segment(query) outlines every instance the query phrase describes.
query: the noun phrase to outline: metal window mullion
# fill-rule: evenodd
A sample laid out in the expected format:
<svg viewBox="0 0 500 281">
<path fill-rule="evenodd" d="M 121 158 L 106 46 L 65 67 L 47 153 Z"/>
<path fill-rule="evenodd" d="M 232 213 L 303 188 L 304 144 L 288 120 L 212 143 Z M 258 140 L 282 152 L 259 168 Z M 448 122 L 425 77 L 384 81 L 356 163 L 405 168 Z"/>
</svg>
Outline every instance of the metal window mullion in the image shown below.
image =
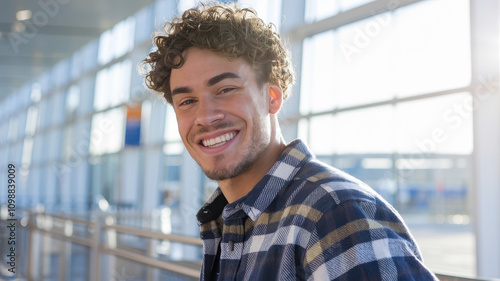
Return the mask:
<svg viewBox="0 0 500 281">
<path fill-rule="evenodd" d="M 473 133 L 474 137 L 473 168 L 473 182 L 472 194 L 474 202 L 473 206 L 476 247 L 476 258 L 477 276 L 500 278 L 500 242 L 498 238 L 500 234 L 500 207 L 498 203 L 500 199 L 500 177 L 498 172 L 500 168 L 500 91 L 498 82 L 500 78 L 500 58 L 499 29 L 500 6 L 497 0 L 486 0 L 478 1 L 470 0 L 471 33 L 472 69 L 472 84 L 474 88 Z"/>
<path fill-rule="evenodd" d="M 392 11 L 399 8 L 425 0 L 376 0 L 378 1 L 373 1 L 361 6 L 342 12 L 332 16 L 312 23 L 299 26 L 285 33 L 285 37 L 288 37 L 293 42 L 299 42 L 308 37 L 346 25 L 383 13 L 388 11 Z"/>
<path fill-rule="evenodd" d="M 309 119 L 313 117 L 321 116 L 326 115 L 335 115 L 339 113 L 352 111 L 359 110 L 381 106 L 390 105 L 395 105 L 406 102 L 436 97 L 448 95 L 455 94 L 463 92 L 470 92 L 474 89 L 470 86 L 458 88 L 448 90 L 418 95 L 406 97 L 396 98 L 370 103 L 331 109 L 330 110 L 313 112 L 308 114 L 298 114 L 287 118 L 282 121 L 285 125 L 286 124 L 297 122 L 302 119 Z"/>
</svg>

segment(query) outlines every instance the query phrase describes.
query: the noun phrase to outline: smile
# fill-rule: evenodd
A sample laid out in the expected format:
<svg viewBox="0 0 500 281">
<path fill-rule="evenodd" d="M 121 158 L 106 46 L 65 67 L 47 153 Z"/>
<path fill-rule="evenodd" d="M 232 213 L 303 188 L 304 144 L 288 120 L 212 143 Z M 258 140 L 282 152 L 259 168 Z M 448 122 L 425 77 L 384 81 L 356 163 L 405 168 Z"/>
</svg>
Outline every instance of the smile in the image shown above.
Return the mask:
<svg viewBox="0 0 500 281">
<path fill-rule="evenodd" d="M 214 138 L 203 140 L 202 141 L 203 146 L 211 148 L 215 148 L 224 144 L 232 139 L 233 139 L 236 134 L 236 133 L 231 132 L 231 133 L 224 134 L 220 136 Z"/>
</svg>

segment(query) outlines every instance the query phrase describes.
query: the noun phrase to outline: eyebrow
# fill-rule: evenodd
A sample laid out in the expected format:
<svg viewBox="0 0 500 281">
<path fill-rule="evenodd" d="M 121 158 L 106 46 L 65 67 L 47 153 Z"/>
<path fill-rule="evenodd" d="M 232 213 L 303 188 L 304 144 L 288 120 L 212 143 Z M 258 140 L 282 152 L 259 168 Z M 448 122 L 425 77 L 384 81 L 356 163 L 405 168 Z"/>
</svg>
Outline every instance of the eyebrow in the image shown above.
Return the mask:
<svg viewBox="0 0 500 281">
<path fill-rule="evenodd" d="M 213 86 L 221 81 L 225 79 L 235 78 L 239 78 L 241 77 L 232 72 L 226 72 L 219 74 L 209 79 L 206 83 L 207 86 Z M 172 96 L 183 93 L 191 93 L 192 89 L 188 87 L 179 87 L 172 90 Z"/>
<path fill-rule="evenodd" d="M 172 89 L 172 93 L 171 95 L 173 96 L 177 94 L 186 93 L 190 93 L 193 91 L 188 87 L 181 87 L 177 88 L 176 87 L 173 91 Z"/>
<path fill-rule="evenodd" d="M 232 72 L 226 72 L 222 73 L 213 77 L 206 82 L 207 86 L 212 86 L 216 84 L 225 79 L 234 78 L 240 78 L 238 75 Z"/>
</svg>

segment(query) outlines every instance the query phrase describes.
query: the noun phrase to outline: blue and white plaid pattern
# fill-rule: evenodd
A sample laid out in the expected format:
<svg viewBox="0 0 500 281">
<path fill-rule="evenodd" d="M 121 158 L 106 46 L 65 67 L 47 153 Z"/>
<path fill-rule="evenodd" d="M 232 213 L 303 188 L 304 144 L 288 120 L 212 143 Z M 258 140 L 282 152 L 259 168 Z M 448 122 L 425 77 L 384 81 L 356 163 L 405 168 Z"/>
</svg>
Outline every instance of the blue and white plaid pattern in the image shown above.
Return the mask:
<svg viewBox="0 0 500 281">
<path fill-rule="evenodd" d="M 197 215 L 201 228 L 201 235 L 204 245 L 204 256 L 200 280 L 211 280 L 213 270 L 219 270 L 218 280 L 438 280 L 424 265 L 418 247 L 396 210 L 365 184 L 351 176 L 317 161 L 302 141 L 297 140 L 289 144 L 279 159 L 265 177 L 244 197 L 230 204 L 226 201 L 219 188 L 209 199 Z M 220 264 L 216 264 L 219 243 L 220 247 Z"/>
</svg>

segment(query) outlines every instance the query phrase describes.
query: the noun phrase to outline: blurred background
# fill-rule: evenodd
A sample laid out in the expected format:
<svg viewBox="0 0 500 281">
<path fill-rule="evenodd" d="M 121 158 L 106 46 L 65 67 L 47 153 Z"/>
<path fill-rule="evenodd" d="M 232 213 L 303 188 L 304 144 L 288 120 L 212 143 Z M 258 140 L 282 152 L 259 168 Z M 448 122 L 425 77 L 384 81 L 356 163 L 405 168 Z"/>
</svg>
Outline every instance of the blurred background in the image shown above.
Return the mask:
<svg viewBox="0 0 500 281">
<path fill-rule="evenodd" d="M 168 20 L 199 2 L 188 0 L 89 0 L 3 0 L 0 7 L 0 280 L 197 280 L 202 255 L 195 214 L 217 185 L 207 178 L 185 150 L 178 134 L 173 109 L 155 94 L 146 90 L 136 68 L 152 49 L 152 35 Z M 369 184 L 401 213 L 419 244 L 427 266 L 446 280 L 447 276 L 482 279 L 500 278 L 500 94 L 499 1 L 489 0 L 237 0 L 241 6 L 254 8 L 267 23 L 274 23 L 291 49 L 297 76 L 292 95 L 279 115 L 286 141 L 302 138 L 321 160 L 353 175 Z M 15 241 L 15 251 L 8 241 Z M 8 228 L 14 222 L 15 232 Z"/>
</svg>

